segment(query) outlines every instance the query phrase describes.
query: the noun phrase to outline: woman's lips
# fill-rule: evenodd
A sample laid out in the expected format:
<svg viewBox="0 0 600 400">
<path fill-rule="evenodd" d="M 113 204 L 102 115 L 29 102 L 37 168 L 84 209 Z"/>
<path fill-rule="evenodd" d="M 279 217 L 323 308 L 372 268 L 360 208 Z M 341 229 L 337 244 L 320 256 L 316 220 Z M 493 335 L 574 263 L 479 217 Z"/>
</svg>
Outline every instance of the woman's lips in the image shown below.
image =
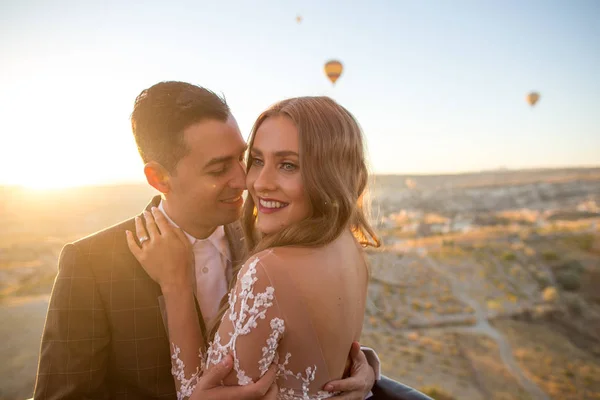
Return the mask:
<svg viewBox="0 0 600 400">
<path fill-rule="evenodd" d="M 259 212 L 266 214 L 274 213 L 283 209 L 290 204 L 275 199 L 265 198 L 258 198 L 258 204 L 257 204 Z"/>
</svg>

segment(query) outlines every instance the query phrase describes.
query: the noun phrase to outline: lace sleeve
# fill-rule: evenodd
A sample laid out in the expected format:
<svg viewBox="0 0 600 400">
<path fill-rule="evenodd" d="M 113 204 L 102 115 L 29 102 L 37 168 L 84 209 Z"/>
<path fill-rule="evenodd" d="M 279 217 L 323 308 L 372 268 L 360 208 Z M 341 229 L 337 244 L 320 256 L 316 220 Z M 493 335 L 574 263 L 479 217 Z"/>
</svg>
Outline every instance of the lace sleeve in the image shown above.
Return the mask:
<svg viewBox="0 0 600 400">
<path fill-rule="evenodd" d="M 203 338 L 195 308 L 195 298 L 191 289 L 164 293 L 167 312 L 168 334 L 171 345 L 171 353 L 172 373 L 177 391 L 177 400 L 183 400 L 189 398 L 192 394 L 202 373 L 201 369 L 202 363 L 202 354 L 198 352 L 202 345 Z"/>
<path fill-rule="evenodd" d="M 209 348 L 207 358 L 206 369 L 216 364 L 229 353 L 233 353 L 235 376 L 231 373 L 223 383 L 231 385 L 246 385 L 252 383 L 265 374 L 273 361 L 277 361 L 277 349 L 285 331 L 285 323 L 277 303 L 276 290 L 259 258 L 253 258 L 248 261 L 239 272 L 237 284 L 233 291 L 229 295 L 229 308 L 222 320 L 219 330 Z"/>
</svg>

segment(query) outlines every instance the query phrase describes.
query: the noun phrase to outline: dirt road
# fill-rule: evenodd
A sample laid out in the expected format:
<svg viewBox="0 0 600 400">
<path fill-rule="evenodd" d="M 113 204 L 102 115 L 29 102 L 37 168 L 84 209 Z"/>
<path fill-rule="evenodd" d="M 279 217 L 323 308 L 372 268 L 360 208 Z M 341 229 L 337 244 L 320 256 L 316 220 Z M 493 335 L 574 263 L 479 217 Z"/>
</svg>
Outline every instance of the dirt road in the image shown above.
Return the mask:
<svg viewBox="0 0 600 400">
<path fill-rule="evenodd" d="M 424 259 L 429 267 L 448 279 L 451 285 L 454 296 L 468 305 L 472 307 L 475 312 L 476 321 L 475 325 L 467 328 L 449 328 L 455 331 L 459 329 L 464 331 L 486 335 L 495 341 L 498 347 L 501 358 L 506 367 L 533 399 L 549 400 L 549 397 L 532 381 L 525 375 L 513 356 L 512 350 L 504 335 L 489 324 L 484 306 L 468 295 L 468 291 L 463 287 L 463 283 L 456 279 L 449 269 L 440 265 L 435 261 L 429 257 L 425 256 Z"/>
</svg>

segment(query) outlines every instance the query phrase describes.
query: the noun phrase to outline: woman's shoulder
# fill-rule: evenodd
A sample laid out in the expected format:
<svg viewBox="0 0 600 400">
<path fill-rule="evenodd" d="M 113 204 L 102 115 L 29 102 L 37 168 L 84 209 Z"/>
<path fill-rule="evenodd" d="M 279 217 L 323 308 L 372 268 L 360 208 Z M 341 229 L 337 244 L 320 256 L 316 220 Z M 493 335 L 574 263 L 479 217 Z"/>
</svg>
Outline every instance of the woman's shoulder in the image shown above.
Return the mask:
<svg viewBox="0 0 600 400">
<path fill-rule="evenodd" d="M 250 262 L 258 260 L 263 266 L 271 266 L 284 265 L 292 261 L 303 260 L 313 257 L 318 257 L 319 253 L 322 248 L 293 246 L 281 246 L 283 247 L 278 247 L 266 249 L 252 256 L 248 261 Z"/>
<path fill-rule="evenodd" d="M 268 269 L 291 265 L 298 263 L 307 264 L 305 263 L 315 264 L 322 260 L 333 261 L 338 258 L 345 258 L 363 254 L 363 250 L 350 232 L 346 232 L 332 242 L 318 247 L 294 246 L 284 246 L 265 249 L 253 255 L 246 261 L 246 265 L 255 264 L 259 264 Z"/>
<path fill-rule="evenodd" d="M 275 263 L 287 260 L 304 260 L 308 258 L 318 258 L 332 251 L 336 253 L 356 250 L 363 251 L 360 245 L 349 231 L 344 233 L 331 242 L 317 247 L 297 246 L 291 245 L 265 249 L 251 256 L 249 260 L 258 259 L 262 262 L 271 263 Z"/>
</svg>

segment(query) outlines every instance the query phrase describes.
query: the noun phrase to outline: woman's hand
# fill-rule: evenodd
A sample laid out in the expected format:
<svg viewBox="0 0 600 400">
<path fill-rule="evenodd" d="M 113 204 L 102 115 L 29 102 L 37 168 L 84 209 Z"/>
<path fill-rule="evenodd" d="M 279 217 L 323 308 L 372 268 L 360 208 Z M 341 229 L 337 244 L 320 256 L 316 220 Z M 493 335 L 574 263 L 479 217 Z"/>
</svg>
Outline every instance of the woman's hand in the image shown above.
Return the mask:
<svg viewBox="0 0 600 400">
<path fill-rule="evenodd" d="M 182 230 L 171 225 L 166 219 L 162 212 L 155 207 L 151 207 L 152 212 L 144 211 L 145 227 L 143 221 L 139 216 L 135 218 L 136 234 L 140 244 L 137 244 L 132 232 L 126 231 L 129 249 L 151 278 L 159 284 L 163 293 L 175 290 L 176 291 L 192 288 L 192 276 L 194 257 L 190 242 Z"/>
</svg>

